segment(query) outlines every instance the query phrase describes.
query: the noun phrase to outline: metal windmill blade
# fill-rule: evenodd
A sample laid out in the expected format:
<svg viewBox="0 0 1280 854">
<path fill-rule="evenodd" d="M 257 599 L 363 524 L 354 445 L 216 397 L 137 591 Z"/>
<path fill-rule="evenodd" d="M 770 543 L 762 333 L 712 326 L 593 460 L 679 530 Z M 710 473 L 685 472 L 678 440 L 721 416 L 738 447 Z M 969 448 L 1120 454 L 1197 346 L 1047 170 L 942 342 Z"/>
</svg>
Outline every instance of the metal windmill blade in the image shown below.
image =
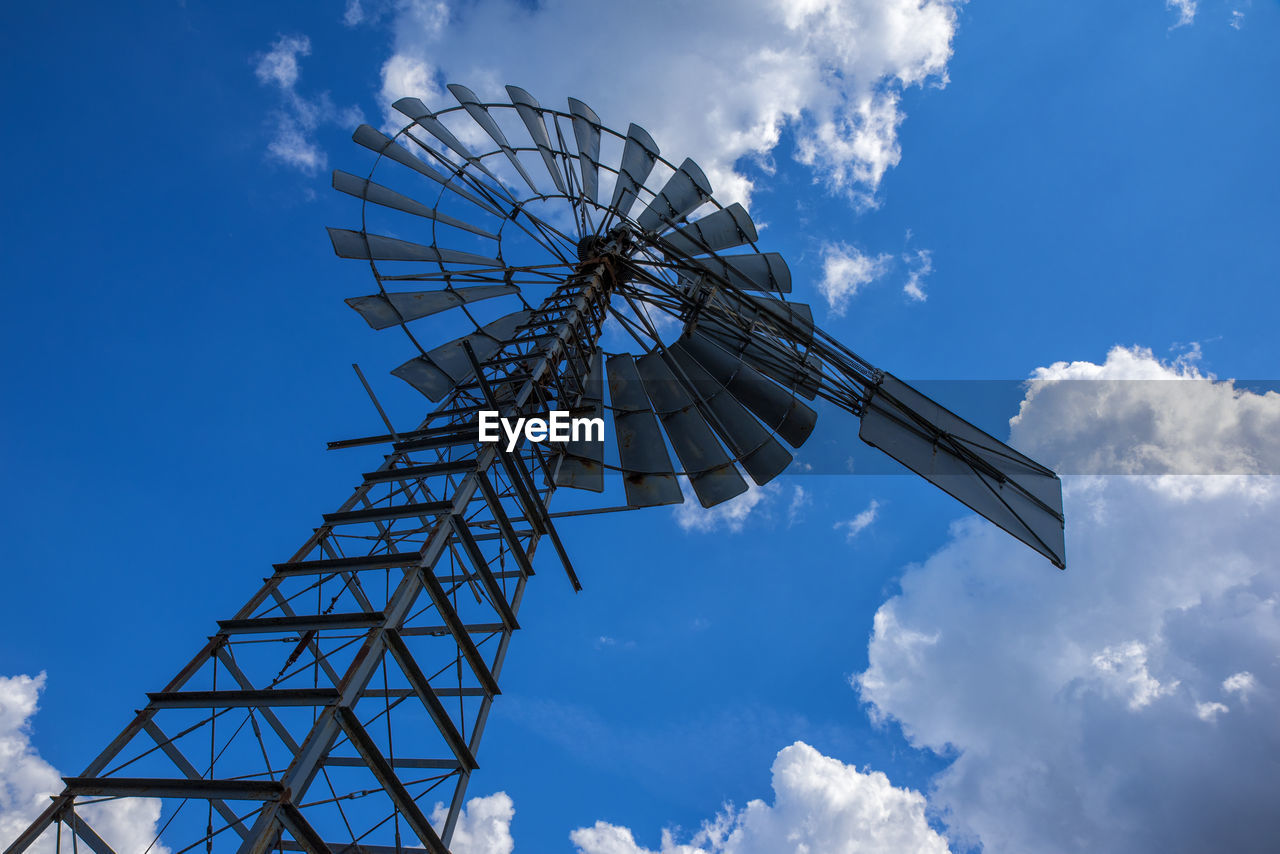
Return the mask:
<svg viewBox="0 0 1280 854">
<path fill-rule="evenodd" d="M 369 265 L 376 285 L 346 300 L 368 326 L 405 335 L 407 360 L 386 368 L 436 404 L 415 429 L 334 442 L 330 447 L 383 446 L 386 457 L 271 575 L 127 726 L 5 851 L 16 854 L 63 828 L 96 854 L 113 854 L 77 807 L 92 799 L 160 798 L 170 849 L 379 854 L 405 851 L 447 854 L 472 774 L 538 547 L 545 541 L 576 590 L 578 576 L 547 507 L 559 487 L 620 496 L 625 510 L 693 500 L 710 507 L 778 477 L 814 431 L 818 399 L 861 419 L 860 436 L 1061 566 L 1065 566 L 1060 482 L 1049 471 L 857 356 L 817 326 L 809 306 L 788 299 L 793 277 L 781 256 L 757 247 L 758 232 L 744 207 L 719 203 L 695 161 L 670 162 L 643 127 L 614 132 L 581 100 L 555 110 L 512 85 L 494 102 L 451 84 L 454 103 L 435 111 L 416 98 L 395 105 L 411 122 L 393 137 L 362 125 L 352 138 L 374 156 L 366 174 L 334 172 L 334 188 L 361 201 L 359 225 L 328 232 L 336 255 Z M 607 434 L 509 443 L 481 439 L 484 418 L 539 418 L 563 411 L 604 422 Z M 441 821 L 428 819 L 437 798 L 448 802 Z"/>
</svg>

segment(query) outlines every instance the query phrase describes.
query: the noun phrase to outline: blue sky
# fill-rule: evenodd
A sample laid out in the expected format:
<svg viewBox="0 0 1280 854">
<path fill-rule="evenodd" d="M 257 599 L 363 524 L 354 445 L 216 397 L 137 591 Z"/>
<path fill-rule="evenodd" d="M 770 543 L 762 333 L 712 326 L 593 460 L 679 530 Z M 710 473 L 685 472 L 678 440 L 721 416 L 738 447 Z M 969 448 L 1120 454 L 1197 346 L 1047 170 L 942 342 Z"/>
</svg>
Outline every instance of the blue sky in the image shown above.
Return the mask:
<svg viewBox="0 0 1280 854">
<path fill-rule="evenodd" d="M 5 163 L 2 466 L 6 563 L 0 607 L 0 676 L 48 674 L 29 736 L 8 735 L 66 774 L 76 772 L 213 629 L 379 458 L 374 451 L 325 452 L 325 441 L 381 431 L 349 364 L 360 361 L 397 424 L 413 423 L 424 401 L 386 373 L 405 357 L 401 340 L 372 334 L 341 301 L 370 287 L 363 270 L 334 258 L 323 227 L 354 222 L 352 201 L 328 190 L 328 168 L 360 169 L 366 161 L 348 138 L 352 118 L 382 124 L 390 91 L 407 80 L 524 85 L 547 105 L 582 95 L 611 127 L 646 124 L 667 153 L 712 165 L 749 203 L 765 248 L 782 252 L 823 325 L 869 361 L 906 379 L 1021 380 L 1054 363 L 1081 363 L 1072 376 L 1118 377 L 1135 364 L 1148 371 L 1264 380 L 1274 376 L 1280 119 L 1280 6 L 1273 2 L 932 3 L 942 30 L 908 29 L 921 51 L 881 49 L 876 10 L 915 5 L 867 0 L 828 7 L 849 29 L 784 39 L 729 21 L 722 32 L 665 7 L 605 11 L 582 56 L 540 50 L 533 36 L 576 20 L 569 1 L 523 10 L 488 1 L 474 6 L 192 3 L 26 5 L 11 12 L 0 52 L 10 130 L 0 138 Z M 1101 492 L 1147 487 L 1080 485 L 1081 567 L 1067 583 L 1045 562 L 995 542 L 946 496 L 911 478 L 866 476 L 784 477 L 735 520 L 655 510 L 563 522 L 586 591 L 575 596 L 553 572 L 540 574 L 526 601 L 471 793 L 510 795 L 516 851 L 605 851 L 568 834 L 599 821 L 631 829 L 636 843 L 657 852 L 663 827 L 683 842 L 727 803 L 774 802 L 770 765 L 793 742 L 928 796 L 931 823 L 958 850 L 1064 850 L 1032 828 L 1000 823 L 961 783 L 976 757 L 1002 755 L 970 718 L 927 709 L 991 709 L 949 692 L 925 657 L 906 662 L 911 632 L 892 634 L 891 614 L 939 650 L 974 626 L 1023 623 L 1022 605 L 1109 587 L 1125 548 L 1177 539 L 1133 508 L 1143 501 L 1183 520 L 1188 543 L 1222 542 L 1202 560 L 1244 560 L 1256 569 L 1206 591 L 1169 569 L 1187 587 L 1131 638 L 1111 629 L 1131 618 L 1118 591 L 1113 623 L 1076 631 L 1071 613 L 1045 612 L 1099 686 L 1092 702 L 1106 705 L 1106 674 L 1148 690 L 1116 703 L 1114 724 L 1185 699 L 1201 729 L 1166 731 L 1233 757 L 1206 733 L 1274 757 L 1274 726 L 1258 717 L 1277 682 L 1274 663 L 1236 664 L 1278 625 L 1261 617 L 1242 625 L 1215 609 L 1189 627 L 1177 619 L 1243 585 L 1261 596 L 1275 581 L 1267 526 L 1229 527 L 1275 509 L 1270 485 L 1109 497 L 1127 509 L 1105 525 L 1085 511 Z M 778 139 L 754 126 L 787 74 L 745 80 L 712 75 L 717 59 L 772 48 L 829 76 L 776 109 Z M 805 151 L 821 123 L 859 96 L 901 122 L 882 134 L 845 127 L 849 138 L 879 145 L 868 159 Z M 616 69 L 595 61 L 628 15 L 687 30 Z M 1183 821 L 1136 797 L 1103 812 L 1080 806 L 1082 827 L 1108 829 Z M 1234 842 L 1248 849 L 1257 814 L 1247 797 L 1275 796 L 1275 782 L 1221 805 L 1185 838 L 1244 822 Z M 308 43 L 287 86 L 254 73 L 269 52 L 299 37 Z M 1206 675 L 1204 686 L 1247 672 L 1255 688 L 1209 692 L 1177 660 Z M 1097 770 L 1101 747 L 1083 736 L 1067 765 Z M 1178 797 L 1199 804 L 1190 770 L 1165 768 Z M 731 107 L 717 125 L 697 106 L 720 98 Z M 987 428 L 1007 432 L 1008 412 L 983 412 Z M 1250 411 L 1272 419 L 1275 401 L 1253 396 Z M 869 672 L 883 680 L 860 691 L 849 681 Z M 984 577 L 1021 591 L 991 596 Z M 1155 836 L 1139 836 L 1127 850 L 1155 849 Z M 948 599 L 947 577 L 972 581 Z M 903 292 L 915 271 L 923 300 Z M 1085 774 L 1054 785 L 1085 788 Z M 688 45 L 719 39 L 697 57 Z M 735 149 L 725 130 L 751 137 Z M 848 520 L 875 518 L 853 535 Z"/>
</svg>

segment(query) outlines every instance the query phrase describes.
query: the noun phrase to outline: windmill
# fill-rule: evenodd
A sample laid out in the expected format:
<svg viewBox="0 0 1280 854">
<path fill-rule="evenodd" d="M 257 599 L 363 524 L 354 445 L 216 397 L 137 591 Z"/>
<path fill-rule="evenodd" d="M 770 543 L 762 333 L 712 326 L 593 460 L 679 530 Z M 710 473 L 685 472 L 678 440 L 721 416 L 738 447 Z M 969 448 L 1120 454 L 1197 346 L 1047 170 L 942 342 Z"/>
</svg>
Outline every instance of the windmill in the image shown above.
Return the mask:
<svg viewBox="0 0 1280 854">
<path fill-rule="evenodd" d="M 450 85 L 457 105 L 434 112 L 412 97 L 394 104 L 410 121 L 394 138 L 362 125 L 353 139 L 373 156 L 366 175 L 334 172 L 334 188 L 361 201 L 359 227 L 329 229 L 336 255 L 368 263 L 378 290 L 346 301 L 372 328 L 402 330 L 411 356 L 392 371 L 436 405 L 415 429 L 333 442 L 330 447 L 383 446 L 386 457 L 232 616 L 84 770 L 5 851 L 18 854 L 35 845 L 113 854 L 93 825 L 106 800 L 153 797 L 165 802 L 161 835 L 171 850 L 388 854 L 405 849 L 447 853 L 466 794 L 537 549 L 545 541 L 576 590 L 580 582 L 547 506 L 558 489 L 622 493 L 622 510 L 696 501 L 709 508 L 781 475 L 813 431 L 819 399 L 860 419 L 860 436 L 1063 568 L 1061 487 L 1056 475 L 859 357 L 815 325 L 809 306 L 789 299 L 791 276 L 782 256 L 759 249 L 752 220 L 740 204 L 720 205 L 696 162 L 668 160 L 641 126 L 610 130 L 585 103 L 569 98 L 567 111 L 543 107 L 525 90 L 507 86 L 508 101 L 484 102 L 464 86 Z M 481 442 L 477 425 L 481 412 L 512 420 L 553 413 L 603 421 L 608 430 L 557 441 Z M 448 805 L 430 818 L 423 804 Z"/>
</svg>

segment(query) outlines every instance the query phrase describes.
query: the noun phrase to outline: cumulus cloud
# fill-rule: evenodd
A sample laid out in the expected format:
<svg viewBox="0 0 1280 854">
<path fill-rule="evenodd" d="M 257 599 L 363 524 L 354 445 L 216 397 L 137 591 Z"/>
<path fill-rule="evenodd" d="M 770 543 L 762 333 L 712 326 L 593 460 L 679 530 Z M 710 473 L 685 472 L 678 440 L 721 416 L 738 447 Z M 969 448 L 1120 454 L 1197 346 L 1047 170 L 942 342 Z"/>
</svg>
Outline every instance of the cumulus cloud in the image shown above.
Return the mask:
<svg viewBox="0 0 1280 854">
<path fill-rule="evenodd" d="M 38 700 L 46 680 L 44 673 L 34 677 L 23 675 L 0 677 L 0 847 L 8 846 L 48 805 L 50 796 L 63 790 L 62 774 L 39 755 L 31 743 L 30 723 L 38 708 Z M 169 849 L 157 841 L 160 801 L 152 799 L 124 799 L 77 807 L 77 814 L 120 854 L 140 854 L 148 848 L 152 854 L 168 854 Z M 52 828 L 28 851 L 36 854 L 54 854 L 55 833 Z"/>
<path fill-rule="evenodd" d="M 512 800 L 505 792 L 498 792 L 488 796 L 472 798 L 466 804 L 459 816 L 450 848 L 452 854 L 511 854 L 514 848 L 514 841 L 510 831 L 510 825 L 515 812 Z M 447 810 L 443 804 L 437 803 L 431 815 L 431 822 L 437 827 L 441 827 L 447 816 Z"/>
<path fill-rule="evenodd" d="M 759 516 L 765 511 L 770 501 L 779 491 L 778 484 L 772 483 L 761 486 L 749 483 L 747 491 L 730 500 L 710 508 L 704 508 L 698 502 L 687 479 L 681 476 L 681 485 L 687 500 L 673 508 L 673 517 L 681 529 L 690 532 L 706 533 L 721 529 L 736 533 L 742 531 L 752 514 Z"/>
<path fill-rule="evenodd" d="M 880 505 L 879 501 L 873 499 L 865 509 L 850 519 L 835 523 L 834 529 L 844 531 L 848 540 L 852 541 L 863 531 L 872 525 L 877 519 Z"/>
<path fill-rule="evenodd" d="M 902 120 L 901 95 L 908 87 L 945 84 L 958 0 L 716 0 L 694 4 L 665 2 L 645 6 L 558 0 L 533 5 L 507 0 L 454 4 L 438 0 L 406 0 L 395 5 L 393 52 L 384 65 L 382 93 L 387 103 L 406 94 L 421 97 L 431 106 L 453 105 L 440 84 L 445 80 L 464 83 L 483 97 L 505 100 L 501 84 L 519 84 L 551 107 L 570 95 L 594 104 L 607 124 L 624 129 L 629 121 L 641 123 L 674 161 L 692 156 L 703 167 L 722 201 L 748 201 L 753 184 L 737 167 L 744 157 L 766 165 L 786 129 L 795 131 L 795 155 L 829 191 L 846 194 L 859 205 L 871 205 L 885 173 L 901 160 L 897 131 Z"/>
<path fill-rule="evenodd" d="M 324 124 L 355 128 L 362 120 L 359 110 L 353 107 L 339 109 L 333 103 L 328 93 L 323 92 L 313 97 L 306 97 L 299 93 L 298 85 L 301 69 L 300 58 L 311 55 L 311 42 L 305 35 L 279 36 L 268 52 L 259 56 L 255 68 L 255 74 L 260 84 L 271 87 L 279 94 L 280 102 L 272 117 L 273 133 L 267 149 L 270 158 L 313 175 L 326 167 L 327 158 L 314 139 L 315 131 Z M 359 11 L 359 4 L 354 4 L 352 8 Z"/>
<path fill-rule="evenodd" d="M 1011 422 L 1020 450 L 1060 471 L 1114 474 L 1202 474 L 1239 475 L 1280 473 L 1280 393 L 1257 394 L 1198 370 L 1196 351 L 1169 364 L 1156 360 L 1149 349 L 1113 347 L 1101 365 L 1085 361 L 1057 363 L 1035 371 L 1018 415 Z M 1199 488 L 1211 488 L 1216 481 L 1199 482 Z M 1191 480 L 1184 487 L 1198 485 Z"/>
<path fill-rule="evenodd" d="M 871 256 L 846 243 L 837 242 L 826 244 L 822 250 L 823 276 L 818 288 L 827 301 L 832 313 L 838 316 L 843 315 L 852 299 L 864 286 L 878 280 L 888 269 L 893 256 L 886 254 Z"/>
<path fill-rule="evenodd" d="M 882 772 L 865 773 L 821 753 L 800 741 L 779 752 L 772 767 L 773 805 L 755 799 L 739 811 L 730 806 L 703 826 L 687 843 L 678 843 L 673 833 L 664 829 L 657 853 L 636 843 L 632 830 L 603 822 L 573 831 L 570 837 L 579 854 L 810 854 L 880 854 L 940 854 L 949 850 L 945 839 L 930 827 L 925 817 L 925 798 L 915 791 L 894 787 Z"/>
<path fill-rule="evenodd" d="M 1177 17 L 1175 22 L 1171 28 L 1175 28 L 1191 24 L 1194 20 L 1197 10 L 1197 0 L 1166 0 L 1166 8 L 1174 12 Z"/>
<path fill-rule="evenodd" d="M 1064 479 L 1069 568 L 1062 573 L 984 521 L 971 516 L 956 523 L 946 546 L 902 575 L 900 591 L 875 616 L 867 669 L 853 680 L 876 719 L 896 721 L 912 744 L 956 758 L 933 782 L 930 804 L 945 816 L 951 839 L 995 852 L 1269 850 L 1280 827 L 1274 805 L 1280 795 L 1274 750 L 1280 639 L 1280 525 L 1280 484 L 1273 478 L 1243 473 L 1216 477 L 1071 477 Z M 1157 396 L 1152 382 L 1096 382 L 1093 396 L 1087 382 L 1033 384 L 1013 426 L 1012 444 L 1023 450 L 1054 449 L 1063 465 L 1091 466 L 1098 443 L 1119 463 L 1144 472 L 1146 462 L 1199 454 L 1204 461 L 1235 460 L 1260 437 L 1255 424 L 1280 417 L 1280 396 L 1245 393 L 1226 382 L 1196 381 L 1192 393 L 1208 413 L 1177 409 L 1192 367 L 1161 362 L 1144 349 L 1113 350 L 1103 365 L 1079 362 L 1048 367 L 1042 376 L 1160 377 L 1171 399 Z"/>
</svg>

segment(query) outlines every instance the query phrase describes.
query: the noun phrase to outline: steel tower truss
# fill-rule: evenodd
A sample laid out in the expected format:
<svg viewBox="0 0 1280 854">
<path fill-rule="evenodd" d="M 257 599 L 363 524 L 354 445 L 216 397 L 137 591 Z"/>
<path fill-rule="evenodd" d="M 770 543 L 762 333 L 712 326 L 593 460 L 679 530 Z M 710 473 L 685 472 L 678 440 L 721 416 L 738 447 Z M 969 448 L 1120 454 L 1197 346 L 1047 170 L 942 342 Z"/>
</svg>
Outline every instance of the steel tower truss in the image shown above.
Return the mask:
<svg viewBox="0 0 1280 854">
<path fill-rule="evenodd" d="M 6 851 L 19 854 L 47 832 L 68 848 L 115 854 L 93 828 L 85 805 L 120 798 L 161 798 L 175 837 L 195 841 L 180 851 L 234 847 L 242 854 L 279 850 L 381 854 L 409 848 L 447 854 L 506 655 L 537 546 L 548 538 L 576 590 L 578 581 L 546 509 L 554 489 L 547 455 L 527 442 L 508 454 L 500 445 L 478 443 L 475 414 L 486 408 L 510 417 L 589 407 L 600 375 L 598 341 L 615 277 L 611 242 L 558 287 L 494 356 L 480 363 L 469 346 L 465 354 L 479 369 L 471 381 L 460 386 L 412 433 L 349 440 L 336 446 L 389 442 L 392 450 L 287 562 L 274 565 L 274 572 L 231 619 L 218 621 L 218 631 L 107 747 Z M 427 811 L 436 800 L 449 804 L 434 828 Z"/>
</svg>

